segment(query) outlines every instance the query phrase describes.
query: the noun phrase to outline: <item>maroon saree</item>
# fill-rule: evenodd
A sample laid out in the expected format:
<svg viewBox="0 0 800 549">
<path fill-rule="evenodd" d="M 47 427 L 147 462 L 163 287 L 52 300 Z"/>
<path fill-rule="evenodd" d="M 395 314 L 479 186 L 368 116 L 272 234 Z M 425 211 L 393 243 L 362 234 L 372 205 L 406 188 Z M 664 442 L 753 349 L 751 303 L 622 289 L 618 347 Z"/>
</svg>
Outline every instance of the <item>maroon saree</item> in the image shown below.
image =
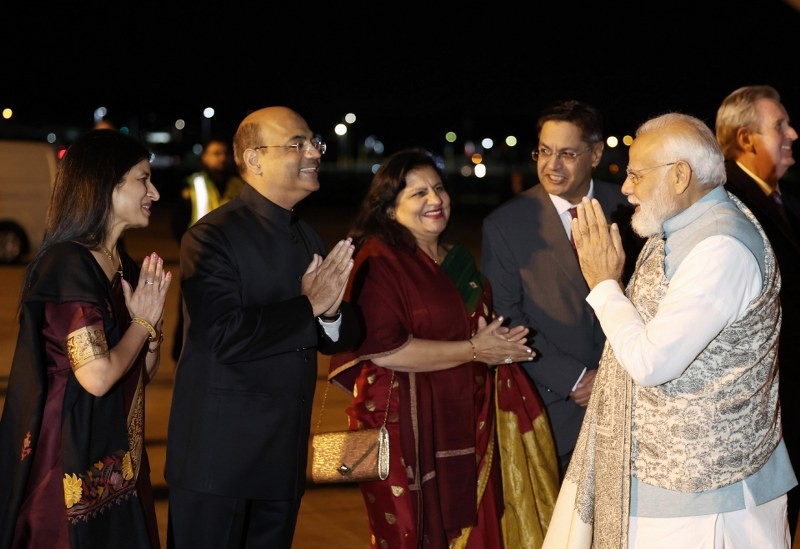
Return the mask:
<svg viewBox="0 0 800 549">
<path fill-rule="evenodd" d="M 369 520 L 372 547 L 412 548 L 469 547 L 490 549 L 504 547 L 501 523 L 504 507 L 499 455 L 495 432 L 494 373 L 482 362 L 468 362 L 453 368 L 435 372 L 395 373 L 388 418 L 391 453 L 389 479 L 361 484 Z M 391 371 L 374 364 L 370 359 L 396 351 L 413 339 L 465 341 L 476 331 L 479 317 L 492 319 L 491 290 L 466 248 L 454 246 L 439 267 L 421 251 L 396 250 L 373 238 L 358 251 L 345 298 L 358 306 L 366 324 L 366 338 L 358 349 L 332 357 L 329 379 L 355 396 L 347 411 L 350 428 L 379 426 L 383 420 Z"/>
</svg>

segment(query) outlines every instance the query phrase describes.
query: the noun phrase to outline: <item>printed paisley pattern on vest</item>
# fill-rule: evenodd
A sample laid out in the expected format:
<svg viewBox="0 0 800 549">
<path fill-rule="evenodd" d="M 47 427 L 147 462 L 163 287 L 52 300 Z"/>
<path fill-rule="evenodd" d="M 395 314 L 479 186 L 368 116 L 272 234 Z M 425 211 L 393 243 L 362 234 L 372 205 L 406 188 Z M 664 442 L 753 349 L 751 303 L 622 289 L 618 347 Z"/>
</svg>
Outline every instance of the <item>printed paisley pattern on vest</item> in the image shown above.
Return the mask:
<svg viewBox="0 0 800 549">
<path fill-rule="evenodd" d="M 777 297 L 780 281 L 774 255 L 760 226 L 754 223 L 765 243 L 765 274 L 761 292 L 741 318 L 726 328 L 700 353 L 679 378 L 655 387 L 634 386 L 634 421 L 632 453 L 633 474 L 642 481 L 659 487 L 685 492 L 707 491 L 740 481 L 758 471 L 768 460 L 780 441 L 780 415 L 770 412 L 778 409 L 778 382 L 776 357 L 780 310 Z M 651 320 L 669 284 L 662 271 L 644 269 L 648 278 L 632 288 L 631 299 L 646 323 Z M 671 448 L 667 455 L 659 448 Z"/>
</svg>

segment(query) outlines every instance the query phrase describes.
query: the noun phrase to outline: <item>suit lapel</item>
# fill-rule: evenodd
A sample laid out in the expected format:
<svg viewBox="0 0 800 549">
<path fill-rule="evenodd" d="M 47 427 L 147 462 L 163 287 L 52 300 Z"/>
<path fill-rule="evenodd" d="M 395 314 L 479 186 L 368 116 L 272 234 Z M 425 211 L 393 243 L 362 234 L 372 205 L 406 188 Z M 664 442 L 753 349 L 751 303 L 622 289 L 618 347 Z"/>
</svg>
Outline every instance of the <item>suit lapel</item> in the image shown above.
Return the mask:
<svg viewBox="0 0 800 549">
<path fill-rule="evenodd" d="M 764 193 L 755 181 L 736 164 L 732 163 L 728 170 L 729 179 L 727 186 L 739 191 L 733 193 L 741 195 L 742 199 L 753 212 L 763 225 L 772 224 L 781 234 L 786 241 L 790 242 L 792 246 L 800 250 L 800 244 L 796 239 L 795 233 L 788 219 L 783 216 L 777 205 Z M 787 216 L 796 222 L 797 220 L 792 209 L 794 205 L 789 197 L 788 203 L 784 207 Z"/>
<path fill-rule="evenodd" d="M 550 253 L 552 262 L 580 292 L 587 293 L 587 287 L 576 256 L 565 231 L 560 217 L 549 196 L 545 191 L 543 186 L 539 184 L 534 187 L 534 197 L 541 203 L 542 237 Z"/>
</svg>

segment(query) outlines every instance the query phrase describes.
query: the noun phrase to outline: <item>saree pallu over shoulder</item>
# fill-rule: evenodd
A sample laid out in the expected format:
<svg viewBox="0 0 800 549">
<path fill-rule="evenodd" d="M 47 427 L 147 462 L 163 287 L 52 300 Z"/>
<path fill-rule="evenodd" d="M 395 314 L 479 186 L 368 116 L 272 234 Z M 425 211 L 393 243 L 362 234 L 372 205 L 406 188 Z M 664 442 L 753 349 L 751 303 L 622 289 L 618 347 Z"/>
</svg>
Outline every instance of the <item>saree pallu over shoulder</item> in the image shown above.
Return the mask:
<svg viewBox="0 0 800 549">
<path fill-rule="evenodd" d="M 456 245 L 451 248 L 439 266 L 418 256 L 423 253 L 396 249 L 373 237 L 365 242 L 356 255 L 351 276 L 345 292 L 345 300 L 358 305 L 363 316 L 370 319 L 371 324 L 363 341 L 353 350 L 336 354 L 331 358 L 328 379 L 348 392 L 352 391 L 358 373 L 356 367 L 363 361 L 393 353 L 406 346 L 413 337 L 450 340 L 469 339 L 477 325 L 477 315 L 491 315 L 486 302 L 484 281 L 470 253 L 464 247 Z M 426 285 L 419 285 L 417 280 L 426 280 Z M 376 310 L 364 310 L 371 306 Z"/>
<path fill-rule="evenodd" d="M 541 547 L 551 519 L 559 487 L 557 454 L 545 409 L 530 379 L 519 364 L 500 364 L 495 369 L 495 395 L 497 434 L 503 483 L 504 513 L 502 519 L 504 546 L 508 548 L 525 547 Z"/>
</svg>

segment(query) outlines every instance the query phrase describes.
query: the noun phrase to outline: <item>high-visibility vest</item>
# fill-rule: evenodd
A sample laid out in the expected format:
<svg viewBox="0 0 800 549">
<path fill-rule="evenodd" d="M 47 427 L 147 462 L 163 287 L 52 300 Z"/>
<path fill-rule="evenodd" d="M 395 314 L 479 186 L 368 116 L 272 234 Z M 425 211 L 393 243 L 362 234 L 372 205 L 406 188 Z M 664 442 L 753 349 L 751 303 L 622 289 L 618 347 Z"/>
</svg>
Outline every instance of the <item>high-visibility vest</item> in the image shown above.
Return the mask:
<svg viewBox="0 0 800 549">
<path fill-rule="evenodd" d="M 221 202 L 220 193 L 215 183 L 203 172 L 196 172 L 187 178 L 188 188 L 192 209 L 190 222 L 190 226 L 206 214 L 219 206 Z"/>
</svg>

